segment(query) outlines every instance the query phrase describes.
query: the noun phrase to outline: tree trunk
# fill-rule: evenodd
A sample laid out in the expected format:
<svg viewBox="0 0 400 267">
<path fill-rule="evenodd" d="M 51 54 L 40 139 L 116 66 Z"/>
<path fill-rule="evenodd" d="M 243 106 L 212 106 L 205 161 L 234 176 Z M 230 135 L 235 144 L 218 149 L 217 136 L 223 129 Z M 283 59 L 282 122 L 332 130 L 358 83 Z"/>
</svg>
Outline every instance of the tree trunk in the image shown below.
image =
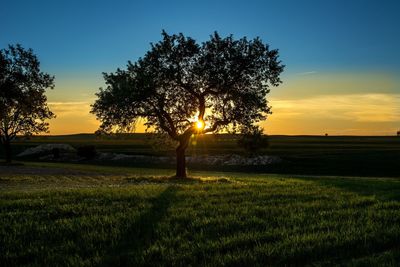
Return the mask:
<svg viewBox="0 0 400 267">
<path fill-rule="evenodd" d="M 7 164 L 10 164 L 12 161 L 12 155 L 11 144 L 9 140 L 5 140 L 3 143 L 5 155 L 5 159 Z"/>
<path fill-rule="evenodd" d="M 178 147 L 176 151 L 176 157 L 177 161 L 176 170 L 176 177 L 179 178 L 186 178 L 186 167 L 185 154 L 185 150 Z"/>
<path fill-rule="evenodd" d="M 188 146 L 189 140 L 189 138 L 180 141 L 180 143 L 176 150 L 176 161 L 177 159 L 176 168 L 176 177 L 179 178 L 185 178 L 187 177 L 186 170 L 186 166 L 185 151 Z"/>
</svg>

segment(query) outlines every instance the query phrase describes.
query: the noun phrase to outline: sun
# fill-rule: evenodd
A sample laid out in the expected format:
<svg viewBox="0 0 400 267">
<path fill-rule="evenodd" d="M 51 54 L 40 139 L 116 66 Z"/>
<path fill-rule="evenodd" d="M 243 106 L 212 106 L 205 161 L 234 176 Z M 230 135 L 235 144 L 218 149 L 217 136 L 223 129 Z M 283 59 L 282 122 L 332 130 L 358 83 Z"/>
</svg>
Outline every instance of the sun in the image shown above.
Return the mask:
<svg viewBox="0 0 400 267">
<path fill-rule="evenodd" d="M 202 120 L 198 120 L 196 123 L 196 128 L 200 130 L 202 130 L 204 127 L 204 122 Z"/>
</svg>

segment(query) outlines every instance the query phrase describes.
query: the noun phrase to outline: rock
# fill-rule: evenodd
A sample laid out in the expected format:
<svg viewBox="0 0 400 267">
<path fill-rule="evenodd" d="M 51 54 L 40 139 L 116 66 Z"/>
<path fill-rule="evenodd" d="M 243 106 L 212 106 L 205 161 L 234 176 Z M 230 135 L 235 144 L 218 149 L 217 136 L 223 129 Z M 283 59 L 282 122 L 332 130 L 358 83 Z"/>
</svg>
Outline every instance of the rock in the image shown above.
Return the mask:
<svg viewBox="0 0 400 267">
<path fill-rule="evenodd" d="M 53 153 L 53 149 L 58 149 L 60 153 L 66 153 L 64 152 L 73 153 L 77 151 L 70 145 L 66 144 L 44 144 L 31 148 L 27 149 L 16 156 L 19 157 L 32 156 L 36 155 L 51 154 Z"/>
<path fill-rule="evenodd" d="M 248 157 L 234 154 L 229 154 L 227 155 L 209 155 L 187 156 L 186 159 L 187 163 L 192 164 L 210 165 L 219 166 L 243 166 L 268 165 L 283 162 L 278 156 L 272 156 L 264 155 Z M 46 160 L 55 160 L 53 153 L 53 149 L 59 149 L 61 156 L 56 160 L 67 161 L 80 161 L 85 159 L 76 155 L 76 150 L 71 146 L 67 144 L 46 144 L 31 148 L 30 148 L 19 154 L 18 157 L 30 156 L 35 155 L 40 156 L 41 159 Z M 163 156 L 131 155 L 99 152 L 93 160 L 104 161 L 122 161 L 129 160 L 130 162 L 143 163 L 165 163 L 174 164 L 177 159 L 173 156 Z"/>
<path fill-rule="evenodd" d="M 111 160 L 115 161 L 129 159 L 134 157 L 130 155 L 120 154 L 114 154 L 113 158 Z"/>
<path fill-rule="evenodd" d="M 190 163 L 210 165 L 226 165 L 230 166 L 237 165 L 245 165 L 249 166 L 260 165 L 266 165 L 278 163 L 282 161 L 279 157 L 275 156 L 268 156 L 268 155 L 248 157 L 233 154 L 229 155 L 205 156 L 187 156 L 187 162 Z"/>
</svg>

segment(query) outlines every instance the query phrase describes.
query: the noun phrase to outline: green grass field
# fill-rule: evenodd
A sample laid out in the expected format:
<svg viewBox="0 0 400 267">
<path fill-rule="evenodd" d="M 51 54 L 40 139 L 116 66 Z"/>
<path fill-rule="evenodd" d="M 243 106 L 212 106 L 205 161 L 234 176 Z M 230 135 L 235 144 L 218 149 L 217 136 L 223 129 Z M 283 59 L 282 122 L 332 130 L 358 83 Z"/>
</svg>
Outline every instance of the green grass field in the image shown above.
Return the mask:
<svg viewBox="0 0 400 267">
<path fill-rule="evenodd" d="M 167 178 L 174 173 L 170 170 L 97 166 L 73 164 L 27 163 L 24 168 L 39 169 L 38 174 L 0 173 L 0 265 L 7 266 L 226 266 L 306 265 L 317 266 L 335 265 L 358 266 L 398 266 L 400 258 L 400 179 L 386 178 L 328 177 L 210 172 L 199 171 L 189 173 L 194 179 L 183 181 Z M 40 174 L 40 169 L 45 170 L 66 169 L 73 172 L 62 174 Z"/>
</svg>

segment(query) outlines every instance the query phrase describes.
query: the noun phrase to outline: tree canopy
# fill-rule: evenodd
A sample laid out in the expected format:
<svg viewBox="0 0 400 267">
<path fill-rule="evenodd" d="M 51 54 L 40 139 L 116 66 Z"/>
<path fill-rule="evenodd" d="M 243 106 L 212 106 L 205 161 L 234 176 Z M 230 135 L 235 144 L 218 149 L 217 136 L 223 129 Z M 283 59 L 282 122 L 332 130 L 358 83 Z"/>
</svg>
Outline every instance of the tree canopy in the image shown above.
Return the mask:
<svg viewBox="0 0 400 267">
<path fill-rule="evenodd" d="M 54 87 L 54 77 L 40 71 L 40 63 L 36 56 L 31 49 L 24 49 L 21 45 L 9 45 L 7 49 L 0 49 L 0 141 L 5 147 L 7 161 L 11 161 L 10 148 L 10 141 L 18 135 L 29 135 L 47 131 L 48 129 L 48 123 L 44 120 L 53 118 L 54 114 L 50 110 L 47 105 L 47 99 L 45 95 L 45 89 Z"/>
<path fill-rule="evenodd" d="M 185 37 L 182 33 L 170 35 L 163 31 L 161 41 L 155 44 L 151 44 L 151 48 L 144 56 L 133 63 L 129 61 L 126 70 L 118 69 L 113 73 L 103 73 L 107 87 L 97 93 L 98 98 L 92 107 L 92 111 L 101 122 L 100 130 L 107 132 L 118 130 L 130 130 L 140 118 L 145 118 L 145 125 L 149 128 L 166 133 L 173 139 L 179 142 L 177 150 L 185 150 L 188 145 L 189 138 L 193 133 L 202 134 L 224 130 L 234 131 L 249 127 L 266 118 L 271 111 L 266 97 L 270 90 L 270 86 L 278 86 L 281 82 L 280 75 L 284 67 L 278 59 L 278 50 L 271 49 L 258 38 L 249 41 L 246 37 L 235 40 L 232 35 L 222 38 L 216 31 L 207 42 L 200 44 L 190 37 Z"/>
</svg>

